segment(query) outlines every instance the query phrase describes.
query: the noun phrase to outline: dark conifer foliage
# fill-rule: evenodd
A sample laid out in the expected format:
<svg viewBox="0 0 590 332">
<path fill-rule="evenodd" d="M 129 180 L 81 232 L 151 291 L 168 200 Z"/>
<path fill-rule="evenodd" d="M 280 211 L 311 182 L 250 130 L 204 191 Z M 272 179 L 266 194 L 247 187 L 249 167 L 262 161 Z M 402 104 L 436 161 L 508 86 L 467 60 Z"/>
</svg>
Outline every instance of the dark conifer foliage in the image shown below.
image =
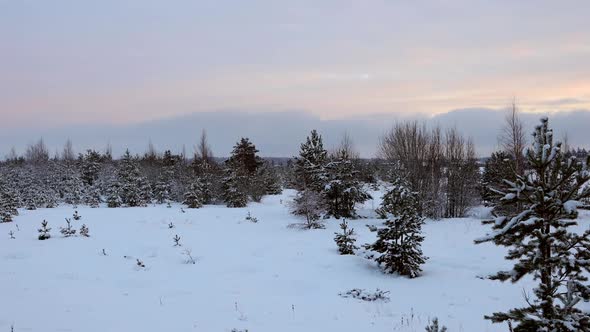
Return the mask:
<svg viewBox="0 0 590 332">
<path fill-rule="evenodd" d="M 510 271 L 501 271 L 490 278 L 502 281 L 510 280 L 514 284 L 526 276 L 532 277 L 537 283 L 531 298 L 527 298 L 527 306 L 510 310 L 506 312 L 498 312 L 486 317 L 494 322 L 510 322 L 515 324 L 514 331 L 518 332 L 531 331 L 554 331 L 559 332 L 590 331 L 590 315 L 578 307 L 578 302 L 590 300 L 590 288 L 587 283 L 590 270 L 590 229 L 578 234 L 569 229 L 577 225 L 577 207 L 582 199 L 590 197 L 590 172 L 588 168 L 589 157 L 584 163 L 573 157 L 565 157 L 561 149 L 561 143 L 555 142 L 547 118 L 543 118 L 534 131 L 532 146 L 525 152 L 530 169 L 522 175 L 516 172 L 513 176 L 516 181 L 506 181 L 508 188 L 496 190 L 500 197 L 500 204 L 511 207 L 506 214 L 499 214 L 495 219 L 487 222 L 492 224 L 493 231 L 475 242 L 478 243 L 490 241 L 509 249 L 506 259 L 516 262 Z"/>
<path fill-rule="evenodd" d="M 328 216 L 332 216 L 336 218 L 348 218 L 353 219 L 358 217 L 355 205 L 358 203 L 362 203 L 371 198 L 371 197 L 365 190 L 362 183 L 356 177 L 357 173 L 350 156 L 345 149 L 340 149 L 331 159 L 326 166 L 327 180 L 324 188 L 323 195 L 327 206 L 326 211 Z"/>
<path fill-rule="evenodd" d="M 354 251 L 360 248 L 354 245 L 356 240 L 354 237 L 354 228 L 348 228 L 348 224 L 345 219 L 340 223 L 340 227 L 343 233 L 335 233 L 335 237 L 334 240 L 338 246 L 338 250 L 341 255 L 354 255 Z"/>
<path fill-rule="evenodd" d="M 407 182 L 401 179 L 394 181 L 393 188 L 384 195 L 382 205 L 377 211 L 381 216 L 387 219 L 384 223 L 384 227 L 378 229 L 376 243 L 365 245 L 366 249 L 371 250 L 377 253 L 375 260 L 383 269 L 387 273 L 396 273 L 413 278 L 419 276 L 421 272 L 421 266 L 428 259 L 422 254 L 421 245 L 424 239 L 421 232 L 421 228 L 424 222 L 424 218 L 420 216 L 418 198 L 417 194 L 411 191 Z"/>
</svg>

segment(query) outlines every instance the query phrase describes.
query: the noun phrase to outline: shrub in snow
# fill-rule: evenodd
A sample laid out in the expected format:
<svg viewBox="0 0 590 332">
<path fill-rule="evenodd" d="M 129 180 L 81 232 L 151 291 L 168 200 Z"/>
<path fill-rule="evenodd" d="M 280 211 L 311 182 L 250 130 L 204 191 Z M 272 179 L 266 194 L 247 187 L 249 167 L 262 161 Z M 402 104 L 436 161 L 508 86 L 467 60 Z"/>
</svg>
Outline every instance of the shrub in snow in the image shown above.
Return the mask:
<svg viewBox="0 0 590 332">
<path fill-rule="evenodd" d="M 145 268 L 145 264 L 141 261 L 142 260 L 136 259 L 136 266 L 140 268 Z"/>
<path fill-rule="evenodd" d="M 73 215 L 73 219 L 76 220 L 76 221 L 81 219 L 82 217 L 79 215 L 77 210 L 76 210 Z"/>
<path fill-rule="evenodd" d="M 510 186 L 505 190 L 496 190 L 501 197 L 500 203 L 509 207 L 516 212 L 497 216 L 494 220 L 484 222 L 492 224 L 493 231 L 475 242 L 493 242 L 497 245 L 510 248 L 505 259 L 517 261 L 510 271 L 501 271 L 490 277 L 495 280 L 517 282 L 527 275 L 538 283 L 533 290 L 533 296 L 526 298 L 527 306 L 510 310 L 506 312 L 498 312 L 485 317 L 496 323 L 502 322 L 515 323 L 514 331 L 554 331 L 559 332 L 590 331 L 590 315 L 576 306 L 582 301 L 590 301 L 590 288 L 587 282 L 590 271 L 590 229 L 580 234 L 568 230 L 576 226 L 577 215 L 576 206 L 579 200 L 590 197 L 590 172 L 588 168 L 589 156 L 585 164 L 577 161 L 575 157 L 566 157 L 561 150 L 561 144 L 553 142 L 553 131 L 549 128 L 547 118 L 542 118 L 533 135 L 533 145 L 525 151 L 530 169 L 524 175 L 514 174 L 515 181 L 505 181 Z"/>
<path fill-rule="evenodd" d="M 405 181 L 398 179 L 392 189 L 384 195 L 382 205 L 377 211 L 388 218 L 384 223 L 384 227 L 377 231 L 377 240 L 372 244 L 365 245 L 366 249 L 379 253 L 374 259 L 383 269 L 387 273 L 396 273 L 413 278 L 419 276 L 421 270 L 420 266 L 428 259 L 422 254 L 421 245 L 424 238 L 421 234 L 421 228 L 424 220 L 418 212 L 419 206 L 416 193 L 412 192 Z"/>
<path fill-rule="evenodd" d="M 190 249 L 186 249 L 182 252 L 185 257 L 186 257 L 185 262 L 187 264 L 196 264 L 196 260 L 194 259 L 192 255 L 192 251 Z"/>
<path fill-rule="evenodd" d="M 258 222 L 258 219 L 256 217 L 252 216 L 250 212 L 248 210 L 247 217 L 246 215 L 245 220 L 249 222 L 256 223 Z"/>
<path fill-rule="evenodd" d="M 168 228 L 171 229 L 175 227 L 175 226 L 171 221 L 168 225 Z"/>
<path fill-rule="evenodd" d="M 340 225 L 341 230 L 342 228 L 342 233 L 335 233 L 336 235 L 334 239 L 338 247 L 339 253 L 342 255 L 354 255 L 354 250 L 359 249 L 355 244 L 356 239 L 353 237 L 354 233 L 354 229 L 352 228 L 349 229 L 346 220 L 342 220 L 344 221 Z"/>
<path fill-rule="evenodd" d="M 326 228 L 320 220 L 320 219 L 325 210 L 325 204 L 320 194 L 310 189 L 305 189 L 296 193 L 296 196 L 290 205 L 291 213 L 295 215 L 299 215 L 305 217 L 305 223 L 300 227 L 306 229 L 321 229 Z"/>
<path fill-rule="evenodd" d="M 383 291 L 379 289 L 376 289 L 375 292 L 369 292 L 363 289 L 353 289 L 343 293 L 339 293 L 340 296 L 346 298 L 352 298 L 370 302 L 374 301 L 378 301 L 389 302 L 389 296 L 387 295 L 390 291 Z"/>
<path fill-rule="evenodd" d="M 41 223 L 41 227 L 42 228 L 38 229 L 39 234 L 38 239 L 41 240 L 45 240 L 50 238 L 51 236 L 49 232 L 50 232 L 51 228 L 48 227 L 48 224 L 46 220 L 42 220 L 44 221 Z"/>
<path fill-rule="evenodd" d="M 11 230 L 12 231 L 8 231 L 10 232 L 8 233 L 10 237 L 10 239 L 15 239 L 14 234 L 15 233 Z"/>
<path fill-rule="evenodd" d="M 83 224 L 80 229 L 79 232 L 80 235 L 84 237 L 89 237 L 89 231 L 86 225 L 84 224 Z"/>
<path fill-rule="evenodd" d="M 64 237 L 69 237 L 75 235 L 76 231 L 72 226 L 71 224 L 71 220 L 69 218 L 65 218 L 67 226 L 64 228 L 65 227 L 60 227 L 60 231 Z"/>
<path fill-rule="evenodd" d="M 426 326 L 426 332 L 446 332 L 447 330 L 448 329 L 444 326 L 439 327 L 439 325 L 438 318 L 433 318 L 432 322 L 429 322 L 428 326 Z"/>
</svg>

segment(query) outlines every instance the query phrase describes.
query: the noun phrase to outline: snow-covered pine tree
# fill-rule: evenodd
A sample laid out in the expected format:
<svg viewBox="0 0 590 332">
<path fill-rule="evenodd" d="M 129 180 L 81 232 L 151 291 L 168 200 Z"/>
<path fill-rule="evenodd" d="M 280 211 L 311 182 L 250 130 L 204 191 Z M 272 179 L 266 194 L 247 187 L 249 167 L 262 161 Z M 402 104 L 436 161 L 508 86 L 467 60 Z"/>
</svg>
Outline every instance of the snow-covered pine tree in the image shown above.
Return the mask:
<svg viewBox="0 0 590 332">
<path fill-rule="evenodd" d="M 224 201 L 228 207 L 242 207 L 246 206 L 248 199 L 248 195 L 252 195 L 255 199 L 259 199 L 259 192 L 254 188 L 253 184 L 258 170 L 263 163 L 261 158 L 256 155 L 258 151 L 253 143 L 250 142 L 248 138 L 242 138 L 234 147 L 231 156 L 226 162 L 225 176 L 223 180 L 223 197 Z"/>
<path fill-rule="evenodd" d="M 108 207 L 111 208 L 116 208 L 121 206 L 122 204 L 122 200 L 120 194 L 120 187 L 119 183 L 116 181 L 112 183 L 111 183 L 107 191 L 107 195 L 106 202 Z"/>
<path fill-rule="evenodd" d="M 326 166 L 327 174 L 327 180 L 323 192 L 323 196 L 327 206 L 326 212 L 328 216 L 333 216 L 338 219 L 341 218 L 347 218 L 354 219 L 358 217 L 355 207 L 356 203 L 362 203 L 371 197 L 364 189 L 362 185 L 355 176 L 357 172 L 348 153 L 345 149 L 340 149 Z"/>
<path fill-rule="evenodd" d="M 264 190 L 265 195 L 277 195 L 282 193 L 281 180 L 276 171 L 274 165 L 267 161 L 263 163 L 263 164 L 259 173 L 259 178 L 255 181 L 259 181 L 263 184 Z"/>
<path fill-rule="evenodd" d="M 158 180 L 154 187 L 154 198 L 158 204 L 170 203 L 171 199 L 171 189 L 170 182 L 166 175 L 165 175 L 163 171 L 160 175 Z"/>
<path fill-rule="evenodd" d="M 89 231 L 88 227 L 84 224 L 83 223 L 79 231 L 80 236 L 86 237 L 90 237 L 89 232 Z"/>
<path fill-rule="evenodd" d="M 184 196 L 183 204 L 187 205 L 188 208 L 199 208 L 203 206 L 203 191 L 198 181 L 194 181 L 189 187 L 187 191 Z"/>
<path fill-rule="evenodd" d="M 339 253 L 342 255 L 354 255 L 354 251 L 360 248 L 354 245 L 356 240 L 354 237 L 354 228 L 348 228 L 348 225 L 345 219 L 340 223 L 340 227 L 343 233 L 335 233 L 335 237 L 334 240 L 338 247 Z"/>
<path fill-rule="evenodd" d="M 318 134 L 316 130 L 312 130 L 311 135 L 307 137 L 306 142 L 302 143 L 300 149 L 299 156 L 295 158 L 294 169 L 294 176 L 295 180 L 293 184 L 296 189 L 300 191 L 308 189 L 318 192 L 323 191 L 326 178 L 327 151 L 324 149 L 321 135 Z"/>
<path fill-rule="evenodd" d="M 75 206 L 79 205 L 82 201 L 83 195 L 83 188 L 84 186 L 82 181 L 74 168 L 70 166 L 66 166 L 63 171 L 63 175 L 61 183 L 63 190 L 63 201 L 67 204 L 71 204 Z"/>
<path fill-rule="evenodd" d="M 149 183 L 142 177 L 139 169 L 137 160 L 130 153 L 128 149 L 120 161 L 120 165 L 117 174 L 120 187 L 119 193 L 122 203 L 130 207 L 140 206 L 144 206 L 148 204 L 151 191 L 149 187 Z"/>
<path fill-rule="evenodd" d="M 581 301 L 590 301 L 590 288 L 587 283 L 590 270 L 590 229 L 578 234 L 569 230 L 576 225 L 577 212 L 576 208 L 581 199 L 590 197 L 590 172 L 588 168 L 589 156 L 585 164 L 578 161 L 575 157 L 565 158 L 560 144 L 553 141 L 553 132 L 549 127 L 547 118 L 542 118 L 533 135 L 533 145 L 525 151 L 530 169 L 523 175 L 514 174 L 515 182 L 506 181 L 510 188 L 505 190 L 499 189 L 498 193 L 502 195 L 501 204 L 521 207 L 511 214 L 497 216 L 495 219 L 487 222 L 492 224 L 493 231 L 485 236 L 474 241 L 478 243 L 492 241 L 497 245 L 510 248 L 505 259 L 516 261 L 511 271 L 501 271 L 490 277 L 495 280 L 517 282 L 527 275 L 539 283 L 533 290 L 533 297 L 527 297 L 527 306 L 510 310 L 506 312 L 498 312 L 485 317 L 495 323 L 504 322 L 515 323 L 513 331 L 517 332 L 540 331 L 563 332 L 590 331 L 590 315 L 576 305 Z"/>
<path fill-rule="evenodd" d="M 70 237 L 75 235 L 76 231 L 72 226 L 71 223 L 71 219 L 67 218 L 65 218 L 66 222 L 66 227 L 60 227 L 60 231 L 64 237 Z"/>
<path fill-rule="evenodd" d="M 48 227 L 48 223 L 46 220 L 43 220 L 42 224 L 41 222 L 41 227 L 42 228 L 38 229 L 39 234 L 38 239 L 41 240 L 45 240 L 50 238 L 51 236 L 50 234 L 51 228 Z"/>
<path fill-rule="evenodd" d="M 98 208 L 102 200 L 101 198 L 100 191 L 96 183 L 91 186 L 87 186 L 84 191 L 83 199 L 83 203 L 91 207 L 92 208 Z"/>
<path fill-rule="evenodd" d="M 19 202 L 17 194 L 8 184 L 0 180 L 0 222 L 9 222 L 13 220 L 13 216 L 18 215 L 18 209 Z"/>
<path fill-rule="evenodd" d="M 245 181 L 244 176 L 239 174 L 234 168 L 228 167 L 225 171 L 225 176 L 223 179 L 223 200 L 227 207 L 246 207 L 248 200 L 248 196 L 246 192 L 244 183 Z"/>
<path fill-rule="evenodd" d="M 85 186 L 91 186 L 95 184 L 95 181 L 97 181 L 102 167 L 102 157 L 100 153 L 94 150 L 87 150 L 84 155 L 80 154 L 78 158 L 78 163 L 80 170 L 80 177 Z"/>
<path fill-rule="evenodd" d="M 378 229 L 376 243 L 364 245 L 366 249 L 371 250 L 380 254 L 375 257 L 375 261 L 381 266 L 386 273 L 396 273 L 413 278 L 419 276 L 422 270 L 420 266 L 425 263 L 426 257 L 422 254 L 421 244 L 424 239 L 421 233 L 421 228 L 424 222 L 424 218 L 419 213 L 418 195 L 410 190 L 407 182 L 398 178 L 394 183 L 393 188 L 384 195 L 382 205 L 376 212 L 387 219 L 383 228 Z"/>
</svg>

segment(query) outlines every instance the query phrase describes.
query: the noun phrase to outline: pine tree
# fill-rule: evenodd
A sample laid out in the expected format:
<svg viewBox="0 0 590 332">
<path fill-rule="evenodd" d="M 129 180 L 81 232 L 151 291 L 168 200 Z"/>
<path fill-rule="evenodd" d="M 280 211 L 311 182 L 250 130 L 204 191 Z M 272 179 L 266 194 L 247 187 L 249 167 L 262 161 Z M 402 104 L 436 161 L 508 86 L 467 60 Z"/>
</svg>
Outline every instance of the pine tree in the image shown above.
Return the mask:
<svg viewBox="0 0 590 332">
<path fill-rule="evenodd" d="M 491 206 L 498 205 L 499 201 L 495 192 L 499 188 L 504 187 L 503 179 L 507 179 L 514 182 L 512 178 L 515 172 L 513 168 L 514 162 L 509 154 L 503 151 L 498 151 L 493 153 L 492 153 L 490 158 L 486 160 L 482 177 L 482 191 L 481 195 L 486 205 Z"/>
<path fill-rule="evenodd" d="M 64 175 L 62 178 L 63 195 L 63 199 L 66 204 L 71 204 L 74 206 L 76 206 L 82 202 L 83 194 L 83 183 L 76 171 L 73 167 L 66 167 L 64 171 Z"/>
<path fill-rule="evenodd" d="M 18 215 L 18 210 L 17 210 L 19 203 L 18 197 L 16 192 L 6 184 L 0 180 L 0 222 L 11 222 L 14 216 Z"/>
<path fill-rule="evenodd" d="M 409 183 L 398 178 L 394 184 L 393 188 L 384 195 L 382 204 L 377 213 L 387 218 L 383 228 L 378 229 L 376 243 L 365 245 L 365 248 L 379 253 L 375 260 L 383 269 L 387 273 L 396 273 L 413 278 L 419 276 L 421 272 L 421 266 L 427 258 L 422 254 L 421 244 L 424 239 L 421 233 L 421 228 L 424 222 L 418 211 L 420 205 L 416 194 L 409 189 Z"/>
<path fill-rule="evenodd" d="M 144 206 L 148 204 L 150 200 L 151 190 L 148 183 L 141 175 L 136 158 L 132 157 L 128 149 L 121 160 L 121 163 L 118 172 L 118 181 L 120 185 L 119 195 L 120 195 L 122 203 L 130 207 L 140 206 Z"/>
<path fill-rule="evenodd" d="M 161 173 L 157 183 L 154 187 L 154 196 L 156 203 L 160 204 L 169 203 L 171 200 L 171 188 L 169 180 L 163 173 Z"/>
<path fill-rule="evenodd" d="M 342 255 L 354 255 L 354 250 L 359 249 L 355 244 L 356 239 L 354 237 L 354 229 L 352 228 L 349 229 L 345 218 L 340 225 L 341 230 L 342 228 L 342 233 L 335 233 L 335 237 L 334 239 L 338 247 L 339 253 Z"/>
<path fill-rule="evenodd" d="M 118 182 L 113 182 L 109 187 L 107 193 L 107 197 L 106 201 L 109 208 L 116 208 L 121 206 L 122 204 L 122 200 L 120 194 L 120 188 Z"/>
<path fill-rule="evenodd" d="M 38 229 L 39 234 L 38 239 L 41 240 L 45 240 L 50 238 L 51 236 L 50 234 L 51 228 L 48 227 L 48 224 L 46 220 L 43 220 L 42 224 L 41 222 L 41 227 L 42 228 Z"/>
<path fill-rule="evenodd" d="M 97 185 L 95 184 L 93 185 L 85 188 L 84 194 L 83 197 L 83 203 L 91 207 L 92 208 L 98 208 L 102 200 L 101 198 L 100 191 Z"/>
<path fill-rule="evenodd" d="M 75 235 L 76 231 L 72 226 L 71 224 L 71 220 L 69 218 L 65 218 L 66 222 L 66 227 L 60 227 L 60 231 L 64 237 L 70 237 Z"/>
<path fill-rule="evenodd" d="M 99 176 L 100 171 L 102 167 L 102 157 L 99 152 L 92 150 L 87 150 L 85 155 L 80 154 L 78 160 L 79 167 L 81 172 L 80 177 L 85 186 L 93 186 L 97 180 Z"/>
<path fill-rule="evenodd" d="M 89 232 L 89 230 L 85 224 L 82 224 L 82 225 L 79 231 L 79 234 L 84 237 L 90 237 Z"/>
<path fill-rule="evenodd" d="M 576 208 L 581 199 L 590 197 L 590 172 L 588 168 L 589 156 L 584 164 L 577 161 L 575 157 L 565 158 L 560 144 L 553 141 L 553 132 L 549 127 L 547 118 L 542 118 L 533 135 L 533 144 L 525 154 L 530 168 L 524 175 L 514 174 L 515 181 L 506 181 L 510 187 L 506 190 L 496 191 L 502 196 L 501 203 L 517 210 L 513 213 L 498 216 L 493 220 L 485 223 L 492 223 L 493 232 L 475 241 L 477 243 L 492 241 L 497 245 L 510 248 L 505 259 L 516 261 L 511 271 L 501 271 L 490 277 L 495 280 L 517 282 L 527 275 L 538 283 L 533 290 L 534 297 L 526 299 L 528 306 L 512 309 L 506 312 L 498 312 L 486 317 L 493 322 L 504 322 L 515 323 L 514 332 L 537 331 L 553 331 L 557 332 L 590 331 L 590 315 L 576 306 L 581 300 L 590 301 L 590 287 L 586 284 L 590 270 L 590 229 L 580 234 L 568 230 L 577 224 L 576 219 L 578 215 Z"/>
<path fill-rule="evenodd" d="M 323 191 L 323 196 L 327 205 L 327 215 L 337 218 L 349 218 L 353 219 L 358 217 L 355 208 L 356 203 L 362 203 L 371 197 L 363 188 L 362 184 L 357 180 L 355 176 L 357 172 L 346 150 L 339 150 L 334 157 L 326 166 L 328 180 Z"/>
<path fill-rule="evenodd" d="M 295 180 L 293 184 L 297 190 L 301 191 L 305 189 L 313 190 L 320 193 L 323 190 L 326 179 L 326 172 L 325 168 L 327 161 L 327 151 L 324 149 L 321 135 L 318 134 L 316 130 L 312 130 L 311 135 L 307 137 L 306 142 L 301 144 L 299 156 L 295 158 L 294 169 L 294 174 Z"/>
<path fill-rule="evenodd" d="M 245 189 L 245 184 L 246 180 L 244 175 L 240 175 L 235 169 L 231 168 L 227 168 L 225 171 L 226 175 L 223 180 L 223 199 L 227 207 L 237 208 L 238 207 L 246 207 L 248 200 L 248 196 Z"/>
<path fill-rule="evenodd" d="M 199 208 L 203 206 L 203 191 L 199 183 L 200 182 L 193 182 L 189 187 L 187 192 L 185 193 L 184 198 L 183 204 L 187 205 L 188 208 Z"/>
</svg>

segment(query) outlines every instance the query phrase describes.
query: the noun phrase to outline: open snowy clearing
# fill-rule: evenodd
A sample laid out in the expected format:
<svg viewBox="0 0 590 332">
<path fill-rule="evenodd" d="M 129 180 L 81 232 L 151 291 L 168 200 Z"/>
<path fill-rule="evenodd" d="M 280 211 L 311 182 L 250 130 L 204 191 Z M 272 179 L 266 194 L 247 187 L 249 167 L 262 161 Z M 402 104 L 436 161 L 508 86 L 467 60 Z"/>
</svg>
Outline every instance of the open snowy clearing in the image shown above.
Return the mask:
<svg viewBox="0 0 590 332">
<path fill-rule="evenodd" d="M 286 190 L 283 195 L 266 197 L 261 204 L 252 203 L 246 208 L 233 209 L 217 206 L 182 210 L 180 205 L 139 208 L 77 208 L 83 220 L 73 222 L 77 229 L 84 223 L 89 227 L 91 238 L 63 238 L 58 228 L 65 226 L 64 218 L 72 216 L 74 209 L 70 206 L 21 212 L 13 223 L 0 224 L 0 293 L 3 299 L 0 311 L 0 331 L 35 331 L 216 331 L 247 330 L 251 332 L 307 331 L 423 331 L 430 318 L 437 317 L 451 331 L 506 331 L 506 325 L 494 325 L 483 319 L 484 314 L 524 304 L 522 292 L 531 289 L 527 281 L 514 285 L 481 278 L 511 264 L 503 260 L 504 250 L 491 244 L 474 245 L 472 240 L 489 230 L 474 218 L 428 221 L 423 229 L 426 237 L 423 246 L 424 254 L 430 258 L 424 266 L 424 276 L 414 279 L 382 274 L 373 262 L 361 256 L 340 256 L 333 240 L 334 232 L 339 231 L 338 222 L 329 219 L 324 230 L 301 230 L 289 228 L 289 224 L 301 221 L 290 215 L 286 204 L 293 192 Z M 367 302 L 338 295 L 354 288 L 389 291 L 390 301 Z M 375 234 L 369 231 L 365 224 L 379 225 L 382 221 L 374 218 L 349 221 L 358 235 L 357 246 L 374 240 Z M 39 241 L 36 232 L 44 218 L 50 223 L 52 239 Z M 365 205 L 362 215 L 370 216 L 380 201 L 376 198 Z M 184 249 L 191 249 L 197 264 L 185 264 Z M 580 211 L 582 228 L 587 228 L 590 217 L 589 211 Z M 248 211 L 259 220 L 256 224 L 244 220 Z M 182 247 L 174 247 L 173 236 L 180 235 Z M 145 264 L 145 268 L 137 267 L 137 258 Z M 15 239 L 7 235 L 12 229 Z"/>
</svg>

